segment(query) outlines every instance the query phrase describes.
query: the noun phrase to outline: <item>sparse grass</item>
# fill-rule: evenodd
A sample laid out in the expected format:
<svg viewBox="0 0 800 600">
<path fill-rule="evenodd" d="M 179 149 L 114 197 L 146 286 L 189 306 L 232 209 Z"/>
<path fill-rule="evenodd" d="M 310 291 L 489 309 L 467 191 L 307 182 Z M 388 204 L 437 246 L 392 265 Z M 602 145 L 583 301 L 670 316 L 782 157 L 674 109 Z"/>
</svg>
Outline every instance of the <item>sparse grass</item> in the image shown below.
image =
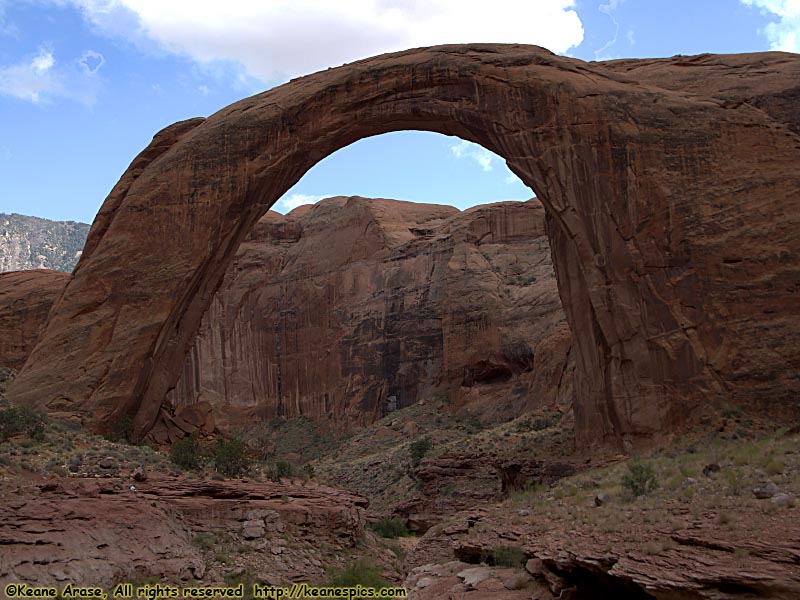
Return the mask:
<svg viewBox="0 0 800 600">
<path fill-rule="evenodd" d="M 509 496 L 512 506 L 530 506 L 536 498 L 540 496 L 544 488 L 540 482 L 536 481 L 530 481 L 520 488 L 515 488 L 511 490 Z"/>
<path fill-rule="evenodd" d="M 524 551 L 518 547 L 512 546 L 499 546 L 492 549 L 491 553 L 486 558 L 486 562 L 494 566 L 501 567 L 519 568 L 524 565 L 526 558 Z"/>
<path fill-rule="evenodd" d="M 409 536 L 410 534 L 406 527 L 405 523 L 400 519 L 395 517 L 396 518 L 384 518 L 368 525 L 369 528 L 381 537 L 391 539 Z"/>
<path fill-rule="evenodd" d="M 217 545 L 219 541 L 216 535 L 212 533 L 208 532 L 199 532 L 192 540 L 192 544 L 199 548 L 204 550 L 208 550 L 212 548 Z"/>
<path fill-rule="evenodd" d="M 388 587 L 389 583 L 381 574 L 379 570 L 366 558 L 362 558 L 350 564 L 345 569 L 333 573 L 329 584 L 334 587 L 354 587 L 358 585 L 365 587 L 377 589 Z"/>
<path fill-rule="evenodd" d="M 764 465 L 764 469 L 768 475 L 782 475 L 786 467 L 785 464 L 782 460 L 772 457 Z"/>
</svg>

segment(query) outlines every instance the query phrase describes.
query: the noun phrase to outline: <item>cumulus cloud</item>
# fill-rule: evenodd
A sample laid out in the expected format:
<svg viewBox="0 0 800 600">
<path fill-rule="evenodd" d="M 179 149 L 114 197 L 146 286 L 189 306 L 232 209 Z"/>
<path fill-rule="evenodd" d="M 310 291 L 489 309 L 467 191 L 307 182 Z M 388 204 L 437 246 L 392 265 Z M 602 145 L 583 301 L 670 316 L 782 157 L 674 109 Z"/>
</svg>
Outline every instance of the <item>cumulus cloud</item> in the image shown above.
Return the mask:
<svg viewBox="0 0 800 600">
<path fill-rule="evenodd" d="M 277 210 L 281 211 L 288 212 L 302 205 L 309 204 L 313 204 L 321 200 L 331 196 L 319 195 L 311 195 L 299 193 L 294 193 L 283 197 L 276 203 Z"/>
<path fill-rule="evenodd" d="M 56 93 L 63 87 L 60 79 L 53 69 L 55 62 L 52 52 L 42 47 L 36 55 L 32 57 L 15 64 L 0 67 L 0 93 L 7 95 L 34 102 L 40 102 L 45 94 Z"/>
<path fill-rule="evenodd" d="M 451 145 L 450 150 L 456 158 L 469 158 L 474 160 L 480 165 L 484 172 L 492 171 L 494 159 L 500 159 L 493 153 L 479 145 L 462 139 L 459 143 Z"/>
<path fill-rule="evenodd" d="M 764 28 L 763 32 L 769 41 L 771 49 L 796 53 L 800 53 L 800 0 L 741 0 L 745 5 L 759 8 L 773 20 Z"/>
<path fill-rule="evenodd" d="M 189 57 L 200 64 L 226 60 L 243 65 L 248 75 L 268 82 L 308 73 L 373 55 L 414 47 L 448 43 L 489 42 L 507 42 L 539 44 L 559 53 L 581 44 L 583 29 L 572 0 L 499 0 L 489 3 L 482 0 L 351 0 L 345 3 L 326 0 L 172 0 L 168 2 L 148 0 L 49 0 L 61 4 L 76 5 L 92 26 L 108 35 L 124 37 L 138 44 L 154 44 L 164 51 Z"/>
<path fill-rule="evenodd" d="M 58 65 L 52 50 L 43 47 L 33 56 L 10 65 L 0 66 L 0 94 L 36 103 L 48 103 L 54 98 L 66 98 L 89 106 L 93 104 L 100 89 L 100 82 L 96 72 L 104 62 L 102 55 L 90 50 L 86 52 L 73 64 Z"/>
</svg>

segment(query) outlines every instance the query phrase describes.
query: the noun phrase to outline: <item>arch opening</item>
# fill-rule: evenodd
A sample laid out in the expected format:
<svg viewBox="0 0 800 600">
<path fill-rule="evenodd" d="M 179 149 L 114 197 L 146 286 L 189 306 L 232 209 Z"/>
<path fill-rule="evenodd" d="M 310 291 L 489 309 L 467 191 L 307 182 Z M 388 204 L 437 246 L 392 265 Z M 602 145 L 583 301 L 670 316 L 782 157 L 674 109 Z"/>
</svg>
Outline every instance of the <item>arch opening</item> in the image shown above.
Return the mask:
<svg viewBox="0 0 800 600">
<path fill-rule="evenodd" d="M 537 409 L 568 408 L 570 337 L 555 283 L 541 204 L 537 201 L 475 202 L 475 191 L 465 211 L 445 204 L 387 200 L 400 194 L 336 195 L 281 215 L 269 211 L 245 238 L 202 320 L 175 387 L 171 389 L 151 435 L 160 444 L 183 434 L 179 426 L 201 419 L 230 432 L 242 424 L 278 418 L 308 417 L 338 431 L 364 426 L 398 409 L 422 402 L 446 406 L 448 412 L 489 423 L 503 422 Z M 474 168 L 473 181 L 490 178 L 476 158 L 466 165 L 450 151 L 462 142 L 436 134 L 425 138 L 418 153 L 419 138 L 374 137 L 349 162 L 343 154 L 329 157 L 314 167 L 337 172 L 336 187 L 308 180 L 308 172 L 294 189 L 306 199 L 321 189 L 362 192 L 398 188 L 380 172 L 371 174 L 376 183 L 372 189 L 361 187 L 366 175 L 358 168 L 365 153 L 380 147 L 387 170 L 401 168 L 404 178 L 422 179 L 427 188 L 447 187 L 452 178 Z M 495 165 L 491 180 L 503 194 L 508 174 Z M 442 157 L 434 168 L 426 164 Z"/>
</svg>

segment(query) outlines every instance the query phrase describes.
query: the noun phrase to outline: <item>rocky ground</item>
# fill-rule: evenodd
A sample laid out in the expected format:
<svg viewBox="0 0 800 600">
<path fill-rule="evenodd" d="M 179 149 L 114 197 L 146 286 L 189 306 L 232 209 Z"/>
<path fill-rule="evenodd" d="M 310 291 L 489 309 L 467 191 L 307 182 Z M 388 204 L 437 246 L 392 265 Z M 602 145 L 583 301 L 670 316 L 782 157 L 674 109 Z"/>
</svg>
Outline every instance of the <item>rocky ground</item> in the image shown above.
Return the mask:
<svg viewBox="0 0 800 600">
<path fill-rule="evenodd" d="M 243 433 L 253 462 L 245 476 L 223 478 L 207 460 L 196 470 L 180 470 L 166 452 L 91 435 L 70 422 L 49 420 L 40 431 L 18 432 L 0 442 L 0 580 L 60 585 L 68 582 L 109 586 L 124 581 L 186 585 L 329 583 L 347 569 L 361 577 L 375 569 L 381 581 L 407 587 L 412 598 L 780 598 L 796 598 L 800 592 L 800 434 L 775 429 L 733 411 L 708 417 L 715 433 L 694 431 L 636 459 L 581 457 L 570 453 L 570 415 L 554 409 L 493 426 L 448 411 L 443 398 L 405 408 L 350 437 L 327 436 L 309 421 L 268 422 Z M 287 477 L 274 477 L 277 462 L 292 466 Z M 257 440 L 270 451 L 259 457 Z M 400 525 L 387 533 L 387 522 Z"/>
</svg>

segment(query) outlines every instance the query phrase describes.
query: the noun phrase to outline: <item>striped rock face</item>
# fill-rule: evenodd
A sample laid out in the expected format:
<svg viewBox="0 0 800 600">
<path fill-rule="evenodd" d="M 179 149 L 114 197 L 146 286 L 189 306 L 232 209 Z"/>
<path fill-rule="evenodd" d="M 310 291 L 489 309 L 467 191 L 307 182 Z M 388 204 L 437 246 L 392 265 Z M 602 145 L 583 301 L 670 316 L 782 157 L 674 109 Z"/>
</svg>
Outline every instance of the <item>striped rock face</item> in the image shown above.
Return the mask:
<svg viewBox="0 0 800 600">
<path fill-rule="evenodd" d="M 729 401 L 777 415 L 797 414 L 798 390 L 800 221 L 799 56 L 779 53 L 591 63 L 560 57 L 534 46 L 462 45 L 412 50 L 369 59 L 305 77 L 234 104 L 206 119 L 194 119 L 168 127 L 136 158 L 101 208 L 78 266 L 53 310 L 37 347 L 9 391 L 10 398 L 58 412 L 78 413 L 100 430 L 124 414 L 133 415 L 136 434 L 143 437 L 157 421 L 167 394 L 175 385 L 195 332 L 240 243 L 273 203 L 321 159 L 358 139 L 391 131 L 417 129 L 458 136 L 496 152 L 535 193 L 547 210 L 548 230 L 560 295 L 574 339 L 576 440 L 579 447 L 624 447 L 683 426 L 702 407 Z"/>
</svg>

